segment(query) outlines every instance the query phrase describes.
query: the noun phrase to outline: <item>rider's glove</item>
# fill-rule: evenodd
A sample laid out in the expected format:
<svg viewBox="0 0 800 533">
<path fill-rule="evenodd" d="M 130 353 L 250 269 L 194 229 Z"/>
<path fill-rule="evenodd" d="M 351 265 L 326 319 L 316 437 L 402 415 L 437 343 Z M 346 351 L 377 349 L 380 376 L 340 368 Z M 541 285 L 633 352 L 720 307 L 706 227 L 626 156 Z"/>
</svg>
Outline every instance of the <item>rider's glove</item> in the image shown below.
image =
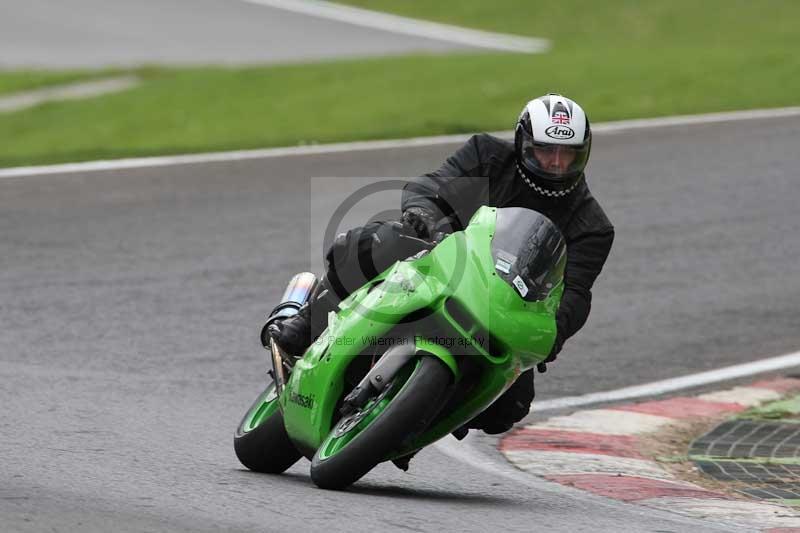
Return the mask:
<svg viewBox="0 0 800 533">
<path fill-rule="evenodd" d="M 537 365 L 537 370 L 541 373 L 545 373 L 547 370 L 547 363 L 550 363 L 556 360 L 558 354 L 561 350 L 563 346 L 564 340 L 565 340 L 558 329 L 557 330 L 556 338 L 551 351 L 545 360 Z"/>
<path fill-rule="evenodd" d="M 435 222 L 433 215 L 430 211 L 419 207 L 411 207 L 403 212 L 402 219 L 404 228 L 410 233 L 420 238 L 426 239 L 431 237 L 433 233 Z"/>
</svg>

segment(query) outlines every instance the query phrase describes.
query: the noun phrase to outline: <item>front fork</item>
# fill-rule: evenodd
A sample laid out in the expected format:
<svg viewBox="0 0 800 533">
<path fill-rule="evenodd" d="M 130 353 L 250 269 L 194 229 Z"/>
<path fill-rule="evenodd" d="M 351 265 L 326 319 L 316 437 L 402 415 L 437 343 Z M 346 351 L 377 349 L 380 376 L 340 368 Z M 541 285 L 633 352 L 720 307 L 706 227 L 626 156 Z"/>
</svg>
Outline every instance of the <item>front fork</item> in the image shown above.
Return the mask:
<svg viewBox="0 0 800 533">
<path fill-rule="evenodd" d="M 425 342 L 420 336 L 413 339 L 407 339 L 403 342 L 389 349 L 371 369 L 361 381 L 345 398 L 341 410 L 342 415 L 346 415 L 362 407 L 374 394 L 382 391 L 408 362 L 423 353 L 439 358 L 453 373 L 454 383 L 460 379 L 460 372 L 456 360 L 448 350 L 441 346 Z"/>
<path fill-rule="evenodd" d="M 292 368 L 291 358 L 287 359 L 282 353 L 280 349 L 273 339 L 270 339 L 270 346 L 268 349 L 271 353 L 271 357 L 272 369 L 267 372 L 272 378 L 275 384 L 276 391 L 278 398 L 282 393 Z"/>
</svg>

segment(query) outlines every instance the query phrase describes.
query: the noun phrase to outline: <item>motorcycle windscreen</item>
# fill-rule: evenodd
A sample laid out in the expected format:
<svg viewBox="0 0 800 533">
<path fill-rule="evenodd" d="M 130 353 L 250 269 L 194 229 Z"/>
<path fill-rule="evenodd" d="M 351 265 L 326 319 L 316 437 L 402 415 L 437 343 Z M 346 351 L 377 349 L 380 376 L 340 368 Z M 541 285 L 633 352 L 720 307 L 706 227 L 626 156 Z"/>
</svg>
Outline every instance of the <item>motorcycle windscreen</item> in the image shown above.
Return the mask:
<svg viewBox="0 0 800 533">
<path fill-rule="evenodd" d="M 525 208 L 497 208 L 496 226 L 491 246 L 495 269 L 498 275 L 513 287 L 525 301 L 540 301 L 546 299 L 550 293 L 562 280 L 566 261 L 566 245 L 562 234 L 551 220 L 539 212 Z"/>
</svg>

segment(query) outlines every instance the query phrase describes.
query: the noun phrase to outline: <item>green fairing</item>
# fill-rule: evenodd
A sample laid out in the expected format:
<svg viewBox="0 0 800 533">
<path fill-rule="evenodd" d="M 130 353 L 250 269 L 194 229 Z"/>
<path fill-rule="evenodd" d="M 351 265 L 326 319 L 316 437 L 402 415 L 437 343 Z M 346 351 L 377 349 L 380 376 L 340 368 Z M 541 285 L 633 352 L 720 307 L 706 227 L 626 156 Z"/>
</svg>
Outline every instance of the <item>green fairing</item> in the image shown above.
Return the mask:
<svg viewBox="0 0 800 533">
<path fill-rule="evenodd" d="M 496 273 L 491 247 L 497 208 L 482 207 L 474 216 L 466 230 L 450 235 L 430 252 L 415 259 L 398 262 L 342 302 L 339 313 L 329 315 L 329 327 L 296 364 L 280 398 L 287 433 L 298 448 L 310 456 L 331 433 L 338 403 L 343 395 L 346 370 L 359 354 L 381 352 L 396 344 L 413 342 L 417 350 L 437 356 L 452 372 L 456 383 L 462 378 L 461 369 L 467 358 L 481 367 L 479 380 L 451 411 L 443 414 L 424 433 L 391 456 L 399 456 L 427 445 L 455 430 L 487 407 L 510 386 L 519 374 L 545 359 L 554 343 L 556 327 L 554 318 L 563 290 L 563 280 L 559 282 L 543 301 L 527 302 Z M 421 328 L 434 323 L 435 328 L 413 332 L 415 337 L 397 335 L 397 324 L 406 316 L 429 309 L 429 318 L 418 322 Z"/>
</svg>

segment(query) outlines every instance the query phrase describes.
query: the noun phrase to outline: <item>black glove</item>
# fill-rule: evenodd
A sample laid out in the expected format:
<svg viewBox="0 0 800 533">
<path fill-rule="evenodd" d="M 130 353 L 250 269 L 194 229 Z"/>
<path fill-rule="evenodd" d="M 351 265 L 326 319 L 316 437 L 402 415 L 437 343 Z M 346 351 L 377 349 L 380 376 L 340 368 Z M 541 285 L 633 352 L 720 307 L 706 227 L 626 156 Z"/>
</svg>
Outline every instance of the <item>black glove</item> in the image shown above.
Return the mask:
<svg viewBox="0 0 800 533">
<path fill-rule="evenodd" d="M 435 222 L 433 214 L 427 210 L 419 207 L 411 207 L 404 211 L 401 219 L 405 230 L 409 233 L 423 239 L 427 239 L 431 237 L 433 233 Z"/>
<path fill-rule="evenodd" d="M 565 340 L 558 329 L 557 331 L 556 338 L 553 345 L 551 351 L 547 357 L 543 362 L 537 364 L 537 369 L 539 373 L 545 373 L 547 370 L 547 363 L 550 363 L 556 360 L 558 354 L 561 350 L 563 346 Z"/>
</svg>

